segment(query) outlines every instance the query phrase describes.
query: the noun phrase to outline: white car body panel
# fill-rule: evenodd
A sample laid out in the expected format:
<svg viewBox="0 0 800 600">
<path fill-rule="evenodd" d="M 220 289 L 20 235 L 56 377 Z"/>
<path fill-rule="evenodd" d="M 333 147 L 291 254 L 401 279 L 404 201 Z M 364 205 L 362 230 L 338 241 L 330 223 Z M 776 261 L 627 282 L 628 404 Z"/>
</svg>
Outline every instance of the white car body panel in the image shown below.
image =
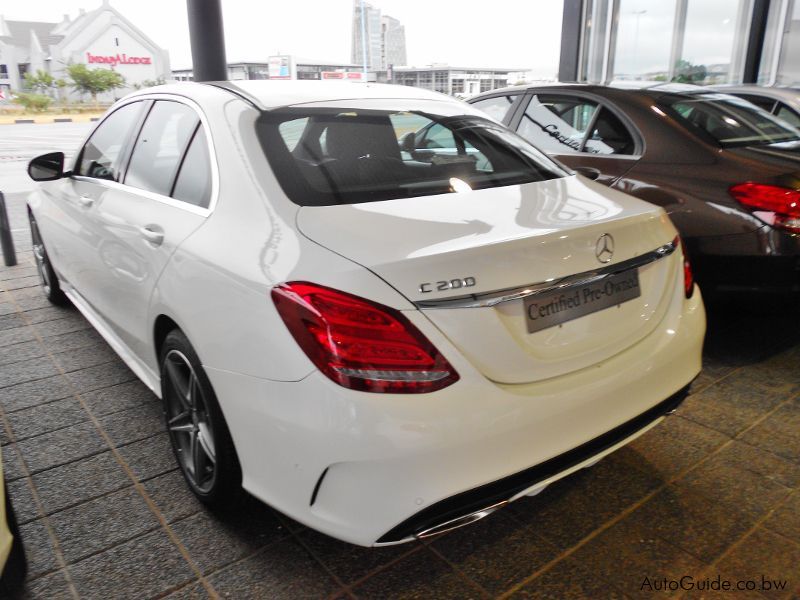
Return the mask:
<svg viewBox="0 0 800 600">
<path fill-rule="evenodd" d="M 305 524 L 352 543 L 373 546 L 393 527 L 441 500 L 510 475 L 563 454 L 648 411 L 684 388 L 699 373 L 705 316 L 699 289 L 687 300 L 682 285 L 683 260 L 681 250 L 640 268 L 642 297 L 533 334 L 525 333 L 521 300 L 475 309 L 417 309 L 420 282 L 474 275 L 482 292 L 542 282 L 596 268 L 595 243 L 603 232 L 618 238 L 613 263 L 650 252 L 674 239 L 677 234 L 661 209 L 577 177 L 466 193 L 332 207 L 299 207 L 288 199 L 271 170 L 254 129 L 259 112 L 244 99 L 214 86 L 182 83 L 128 98 L 188 98 L 202 115 L 218 162 L 218 201 L 203 215 L 142 194 L 136 199 L 122 200 L 136 191 L 113 183 L 86 213 L 92 224 L 64 214 L 78 209 L 62 198 L 73 179 L 44 183 L 28 200 L 65 291 L 137 374 L 160 395 L 155 328 L 167 318 L 183 330 L 200 357 L 227 421 L 243 470 L 243 485 L 249 492 Z M 342 290 L 401 311 L 458 371 L 459 381 L 437 392 L 407 395 L 358 392 L 337 385 L 319 372 L 291 336 L 269 296 L 273 286 L 286 281 L 306 281 Z M 240 82 L 243 93 L 265 108 L 312 101 L 375 98 L 427 99 L 453 104 L 453 99 L 414 88 L 308 82 Z M 643 426 L 612 445 L 514 495 L 527 493 L 601 457 L 647 428 Z M 155 250 L 137 235 L 139 227 L 149 224 L 164 228 L 165 243 Z M 104 263 L 98 248 L 111 243 L 120 251 Z M 87 277 L 89 262 L 97 273 Z"/>
<path fill-rule="evenodd" d="M 10 553 L 14 540 L 13 536 L 10 530 L 8 522 L 8 516 L 6 513 L 6 504 L 2 456 L 0 451 L 0 574 L 2 574 Z"/>
</svg>

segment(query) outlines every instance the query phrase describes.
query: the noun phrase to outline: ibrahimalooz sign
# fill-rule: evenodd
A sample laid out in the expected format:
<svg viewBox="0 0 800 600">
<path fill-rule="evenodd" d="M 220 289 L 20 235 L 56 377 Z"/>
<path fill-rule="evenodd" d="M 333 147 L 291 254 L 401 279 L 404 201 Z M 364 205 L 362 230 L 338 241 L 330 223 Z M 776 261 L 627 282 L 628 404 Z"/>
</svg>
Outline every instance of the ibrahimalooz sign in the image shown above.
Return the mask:
<svg viewBox="0 0 800 600">
<path fill-rule="evenodd" d="M 126 65 L 134 64 L 151 65 L 151 57 L 133 57 L 126 54 L 106 55 L 94 55 L 88 52 L 87 53 L 87 60 L 88 64 L 98 63 L 107 64 L 114 66 L 122 64 Z"/>
</svg>

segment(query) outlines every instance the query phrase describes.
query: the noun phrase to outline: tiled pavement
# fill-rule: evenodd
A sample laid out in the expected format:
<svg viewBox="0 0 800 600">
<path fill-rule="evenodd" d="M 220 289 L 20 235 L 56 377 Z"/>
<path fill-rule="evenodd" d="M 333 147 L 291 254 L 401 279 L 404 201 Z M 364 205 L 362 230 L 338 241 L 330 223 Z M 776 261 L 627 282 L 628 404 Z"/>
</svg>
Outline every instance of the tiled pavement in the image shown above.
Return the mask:
<svg viewBox="0 0 800 600">
<path fill-rule="evenodd" d="M 666 597 L 642 585 L 685 576 L 762 582 L 761 578 L 790 580 L 784 592 L 739 592 L 718 597 L 800 597 L 800 312 L 779 311 L 772 317 L 717 310 L 711 323 L 703 372 L 679 414 L 598 464 L 474 525 L 424 543 L 379 549 L 364 549 L 339 542 L 305 528 L 255 501 L 235 514 L 212 516 L 193 500 L 177 472 L 163 430 L 158 403 L 75 310 L 53 308 L 42 298 L 24 236 L 18 239 L 20 266 L 0 269 L 0 437 L 8 487 L 20 517 L 30 568 L 24 598 L 200 598 L 210 596 L 238 598 L 362 597 L 366 598 L 605 597 Z"/>
</svg>

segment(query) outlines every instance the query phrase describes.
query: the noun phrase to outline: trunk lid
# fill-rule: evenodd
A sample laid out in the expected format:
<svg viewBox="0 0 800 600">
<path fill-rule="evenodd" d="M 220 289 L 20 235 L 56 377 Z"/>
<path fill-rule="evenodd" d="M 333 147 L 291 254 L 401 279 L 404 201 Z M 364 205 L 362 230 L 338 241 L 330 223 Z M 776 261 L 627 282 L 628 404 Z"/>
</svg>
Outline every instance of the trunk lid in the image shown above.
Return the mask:
<svg viewBox="0 0 800 600">
<path fill-rule="evenodd" d="M 486 377 L 500 383 L 525 383 L 569 372 L 601 361 L 634 344 L 653 330 L 664 314 L 679 274 L 674 255 L 638 267 L 640 296 L 529 334 L 527 311 L 530 299 L 515 299 L 491 306 L 451 307 L 439 302 L 551 282 L 612 266 L 649 253 L 673 240 L 676 232 L 661 209 L 591 181 L 573 176 L 541 182 L 435 196 L 348 205 L 300 208 L 297 227 L 306 237 L 370 269 L 415 304 Z M 604 265 L 596 255 L 603 234 L 613 236 L 613 254 Z M 565 294 L 585 293 L 580 285 L 565 288 Z"/>
</svg>

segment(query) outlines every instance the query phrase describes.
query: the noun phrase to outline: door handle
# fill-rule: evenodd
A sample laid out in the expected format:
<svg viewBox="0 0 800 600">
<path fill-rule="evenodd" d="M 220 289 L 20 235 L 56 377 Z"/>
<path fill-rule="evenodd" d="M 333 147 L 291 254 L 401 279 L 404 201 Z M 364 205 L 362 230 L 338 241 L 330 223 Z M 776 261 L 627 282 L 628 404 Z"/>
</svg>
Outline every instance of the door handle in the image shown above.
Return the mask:
<svg viewBox="0 0 800 600">
<path fill-rule="evenodd" d="M 155 226 L 147 225 L 148 226 L 141 227 L 139 231 L 142 236 L 146 241 L 154 246 L 158 246 L 162 244 L 164 239 L 164 232 Z"/>
<path fill-rule="evenodd" d="M 88 196 L 82 195 L 84 196 L 80 196 L 78 200 L 80 205 L 85 208 L 90 208 L 94 203 L 94 199 Z"/>
</svg>

